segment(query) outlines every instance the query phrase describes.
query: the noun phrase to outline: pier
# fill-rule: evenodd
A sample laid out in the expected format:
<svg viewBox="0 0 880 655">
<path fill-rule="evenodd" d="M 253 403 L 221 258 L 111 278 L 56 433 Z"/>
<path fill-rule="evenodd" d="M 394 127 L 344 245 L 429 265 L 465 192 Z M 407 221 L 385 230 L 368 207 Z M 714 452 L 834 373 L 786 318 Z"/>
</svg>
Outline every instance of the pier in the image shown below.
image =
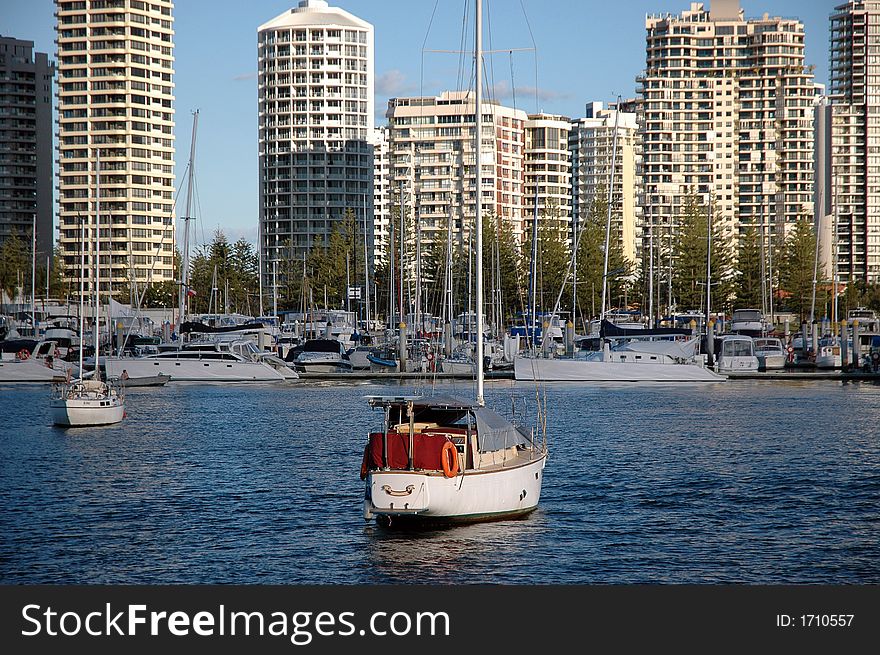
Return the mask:
<svg viewBox="0 0 880 655">
<path fill-rule="evenodd" d="M 371 380 L 378 381 L 411 380 L 474 380 L 473 374 L 465 373 L 450 373 L 436 372 L 432 373 L 420 372 L 389 372 L 354 371 L 341 373 L 319 372 L 307 372 L 299 373 L 299 380 L 328 381 L 362 381 Z M 488 371 L 483 376 L 488 380 L 514 380 L 514 371 L 512 370 Z"/>
</svg>

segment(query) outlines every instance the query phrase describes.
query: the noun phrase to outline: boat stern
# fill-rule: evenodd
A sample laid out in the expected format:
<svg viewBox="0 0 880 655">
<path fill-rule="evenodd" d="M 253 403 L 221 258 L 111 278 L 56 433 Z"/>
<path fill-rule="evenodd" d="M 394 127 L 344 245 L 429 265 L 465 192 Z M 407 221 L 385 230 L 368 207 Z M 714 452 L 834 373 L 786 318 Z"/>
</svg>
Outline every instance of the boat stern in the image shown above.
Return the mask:
<svg viewBox="0 0 880 655">
<path fill-rule="evenodd" d="M 367 475 L 365 492 L 364 513 L 365 519 L 370 520 L 375 514 L 388 515 L 410 515 L 428 511 L 430 504 L 430 498 L 429 487 L 426 475 L 417 473 L 389 471 L 372 471 Z"/>
</svg>

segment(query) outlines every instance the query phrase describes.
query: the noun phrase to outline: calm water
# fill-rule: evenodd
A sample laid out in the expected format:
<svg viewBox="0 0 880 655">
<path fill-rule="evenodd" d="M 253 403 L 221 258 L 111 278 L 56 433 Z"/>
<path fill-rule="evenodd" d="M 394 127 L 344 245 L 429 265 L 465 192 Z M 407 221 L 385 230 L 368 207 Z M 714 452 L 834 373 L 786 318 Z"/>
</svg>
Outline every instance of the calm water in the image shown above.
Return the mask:
<svg viewBox="0 0 880 655">
<path fill-rule="evenodd" d="M 540 509 L 527 519 L 425 532 L 394 532 L 363 523 L 359 467 L 365 433 L 381 419 L 366 406 L 364 394 L 409 392 L 412 388 L 359 385 L 222 386 L 177 384 L 161 388 L 128 390 L 128 418 L 118 427 L 66 431 L 51 427 L 46 386 L 0 387 L 0 583 L 28 583 L 879 583 L 880 575 L 880 386 L 829 382 L 776 383 L 736 381 L 704 388 L 549 386 L 551 457 L 547 467 Z M 490 405 L 506 408 L 534 401 L 534 389 L 527 384 L 493 383 L 486 390 Z M 469 385 L 442 388 L 470 398 Z"/>
</svg>

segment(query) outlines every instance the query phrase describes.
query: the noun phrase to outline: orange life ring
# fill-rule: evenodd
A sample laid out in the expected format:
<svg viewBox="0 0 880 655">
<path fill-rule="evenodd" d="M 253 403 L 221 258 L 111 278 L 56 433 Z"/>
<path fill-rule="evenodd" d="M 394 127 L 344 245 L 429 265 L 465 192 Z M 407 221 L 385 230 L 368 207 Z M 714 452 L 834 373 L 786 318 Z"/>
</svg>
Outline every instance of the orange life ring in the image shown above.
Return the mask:
<svg viewBox="0 0 880 655">
<path fill-rule="evenodd" d="M 444 475 L 448 478 L 451 478 L 457 476 L 459 472 L 459 465 L 458 452 L 455 446 L 450 440 L 444 443 L 441 453 L 441 461 Z"/>
<path fill-rule="evenodd" d="M 23 361 L 28 359 L 30 356 L 30 352 L 23 348 L 22 349 L 18 351 L 17 355 L 18 359 Z"/>
</svg>

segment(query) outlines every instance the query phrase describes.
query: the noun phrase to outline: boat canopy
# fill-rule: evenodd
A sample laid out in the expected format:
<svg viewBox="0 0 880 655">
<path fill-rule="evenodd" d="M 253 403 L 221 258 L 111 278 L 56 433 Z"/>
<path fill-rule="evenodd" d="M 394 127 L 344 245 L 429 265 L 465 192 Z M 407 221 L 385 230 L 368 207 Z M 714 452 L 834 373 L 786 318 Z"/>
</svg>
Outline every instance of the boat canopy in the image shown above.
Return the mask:
<svg viewBox="0 0 880 655">
<path fill-rule="evenodd" d="M 340 354 L 344 352 L 344 349 L 342 345 L 339 341 L 331 339 L 315 339 L 306 341 L 301 352 L 315 352 Z"/>
<path fill-rule="evenodd" d="M 665 340 L 661 341 L 637 341 L 629 342 L 615 349 L 621 351 L 646 352 L 661 355 L 667 355 L 674 358 L 683 359 L 690 359 L 695 356 L 699 338 L 694 338 L 685 342 Z"/>
<path fill-rule="evenodd" d="M 601 324 L 600 337 L 640 337 L 642 338 L 654 336 L 691 336 L 693 332 L 689 329 L 679 328 L 655 328 L 651 329 L 641 328 L 627 328 L 616 325 L 604 319 Z"/>
<path fill-rule="evenodd" d="M 521 445 L 525 446 L 531 443 L 529 436 L 507 419 L 494 411 L 470 401 L 466 401 L 450 396 L 417 397 L 412 396 L 370 396 L 368 401 L 372 407 L 398 407 L 400 414 L 393 413 L 389 419 L 391 424 L 404 423 L 404 411 L 409 402 L 413 403 L 414 423 L 433 424 L 446 427 L 469 422 L 468 415 L 472 415 L 476 425 L 478 448 L 479 452 L 490 452 Z"/>
<path fill-rule="evenodd" d="M 530 440 L 520 429 L 505 418 L 490 409 L 483 407 L 475 407 L 473 411 L 477 424 L 478 448 L 479 452 L 492 452 L 515 446 L 530 444 Z"/>
</svg>

